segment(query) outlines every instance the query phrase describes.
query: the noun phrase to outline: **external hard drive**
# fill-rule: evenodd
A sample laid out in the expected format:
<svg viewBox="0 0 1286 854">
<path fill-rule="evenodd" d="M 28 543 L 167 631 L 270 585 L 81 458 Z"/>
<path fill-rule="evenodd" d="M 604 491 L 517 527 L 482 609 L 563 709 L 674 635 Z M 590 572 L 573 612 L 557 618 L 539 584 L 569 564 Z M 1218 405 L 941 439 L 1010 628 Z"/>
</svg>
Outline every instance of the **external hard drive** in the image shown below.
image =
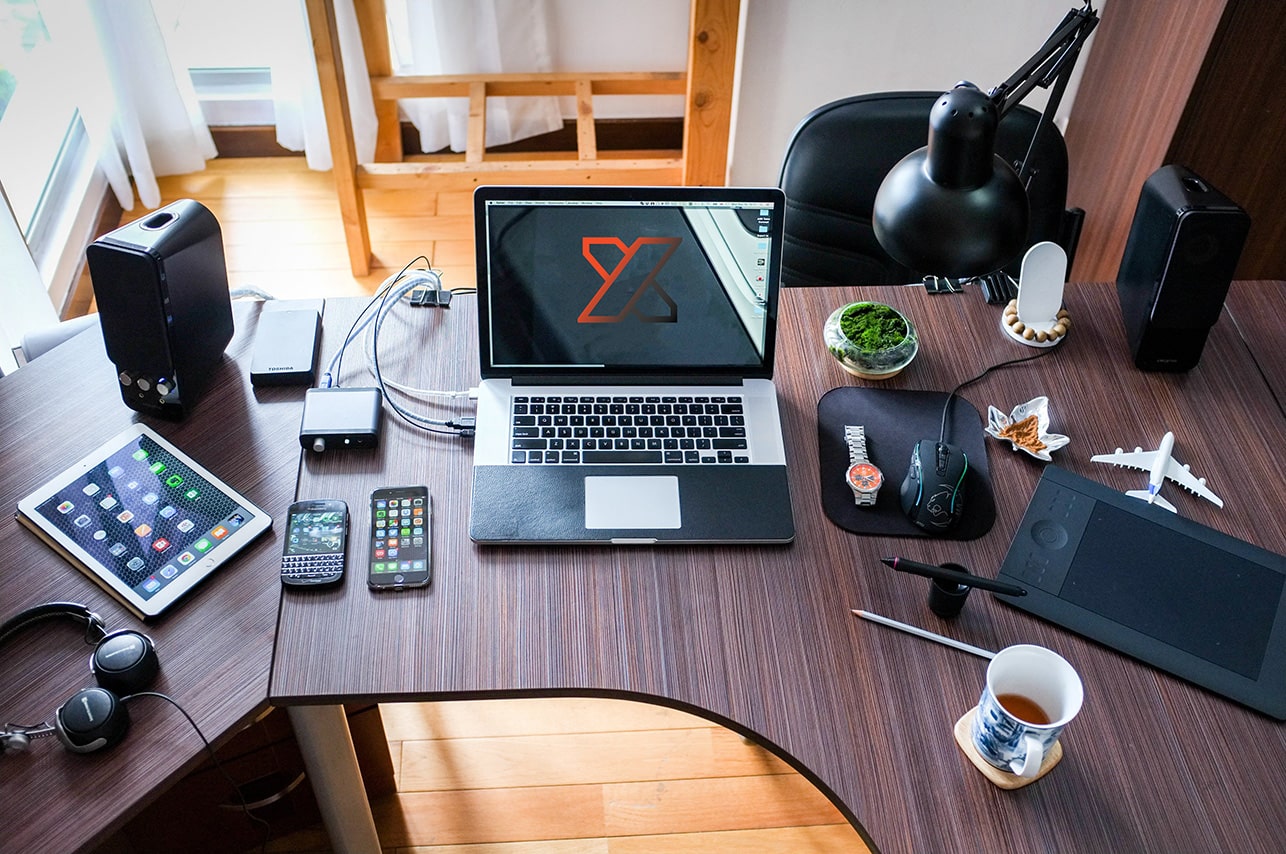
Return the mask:
<svg viewBox="0 0 1286 854">
<path fill-rule="evenodd" d="M 319 348 L 321 321 L 321 300 L 290 300 L 286 301 L 267 301 L 263 306 L 256 331 L 250 371 L 252 384 L 256 386 L 289 385 L 313 385 L 315 378 L 315 364 Z"/>
</svg>

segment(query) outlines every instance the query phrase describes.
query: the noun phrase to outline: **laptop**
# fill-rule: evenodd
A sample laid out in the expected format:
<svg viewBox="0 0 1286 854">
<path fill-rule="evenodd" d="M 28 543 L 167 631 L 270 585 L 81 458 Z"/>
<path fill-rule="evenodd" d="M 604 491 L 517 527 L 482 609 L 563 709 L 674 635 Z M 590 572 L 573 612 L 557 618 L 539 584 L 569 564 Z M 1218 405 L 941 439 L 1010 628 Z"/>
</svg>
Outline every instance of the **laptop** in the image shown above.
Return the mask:
<svg viewBox="0 0 1286 854">
<path fill-rule="evenodd" d="M 677 187 L 544 187 L 480 187 L 474 195 L 481 381 L 479 392 L 469 535 L 481 543 L 783 543 L 793 541 L 794 529 L 777 398 L 772 378 L 785 198 L 777 188 Z"/>
</svg>

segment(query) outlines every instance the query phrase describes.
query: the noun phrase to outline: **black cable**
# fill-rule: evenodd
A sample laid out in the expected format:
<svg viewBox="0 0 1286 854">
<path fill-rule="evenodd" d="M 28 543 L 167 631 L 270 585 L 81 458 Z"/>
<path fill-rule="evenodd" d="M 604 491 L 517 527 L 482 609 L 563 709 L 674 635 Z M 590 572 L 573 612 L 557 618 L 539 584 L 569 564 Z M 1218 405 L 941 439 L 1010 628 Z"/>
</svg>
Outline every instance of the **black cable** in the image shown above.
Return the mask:
<svg viewBox="0 0 1286 854">
<path fill-rule="evenodd" d="M 948 416 L 951 404 L 960 390 L 982 379 L 990 373 L 995 370 L 1031 361 L 1048 355 L 1053 352 L 1053 348 L 1048 348 L 1037 354 L 1009 360 L 989 366 L 977 375 L 956 385 L 948 395 L 944 405 L 940 428 L 939 444 L 946 443 L 946 432 Z"/>
<path fill-rule="evenodd" d="M 261 852 L 265 851 L 271 836 L 271 826 L 269 822 L 251 812 L 240 787 L 227 771 L 219 759 L 214 748 L 190 714 L 173 698 L 163 693 L 151 691 L 141 691 L 121 698 L 123 703 L 138 698 L 148 697 L 161 699 L 171 704 L 183 715 L 199 737 L 208 752 L 214 766 L 231 787 L 237 798 L 243 812 L 249 820 L 262 826 Z"/>
</svg>

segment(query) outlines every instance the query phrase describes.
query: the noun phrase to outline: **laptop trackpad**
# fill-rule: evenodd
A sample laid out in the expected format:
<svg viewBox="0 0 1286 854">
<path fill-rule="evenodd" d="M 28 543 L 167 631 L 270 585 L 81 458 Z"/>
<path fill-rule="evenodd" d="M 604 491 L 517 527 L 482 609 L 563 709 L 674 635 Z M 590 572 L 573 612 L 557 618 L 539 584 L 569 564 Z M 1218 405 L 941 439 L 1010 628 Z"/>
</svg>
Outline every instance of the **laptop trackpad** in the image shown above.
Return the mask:
<svg viewBox="0 0 1286 854">
<path fill-rule="evenodd" d="M 592 476 L 585 478 L 585 528 L 590 529 L 679 529 L 681 525 L 678 478 L 674 476 Z"/>
</svg>

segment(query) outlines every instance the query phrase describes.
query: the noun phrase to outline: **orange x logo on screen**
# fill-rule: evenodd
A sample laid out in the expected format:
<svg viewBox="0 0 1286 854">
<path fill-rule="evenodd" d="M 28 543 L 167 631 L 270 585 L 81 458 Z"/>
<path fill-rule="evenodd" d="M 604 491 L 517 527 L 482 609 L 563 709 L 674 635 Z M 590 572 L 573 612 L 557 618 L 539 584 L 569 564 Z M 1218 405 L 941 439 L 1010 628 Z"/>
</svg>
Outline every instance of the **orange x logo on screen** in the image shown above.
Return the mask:
<svg viewBox="0 0 1286 854">
<path fill-rule="evenodd" d="M 613 237 L 584 237 L 582 241 L 582 254 L 603 279 L 603 283 L 577 318 L 579 323 L 617 323 L 633 313 L 641 322 L 656 323 L 677 323 L 677 305 L 656 280 L 657 274 L 677 249 L 683 238 L 677 237 L 640 237 L 627 247 L 621 239 Z M 617 314 L 594 314 L 596 308 L 644 246 L 665 246 L 659 258 Z M 610 273 L 592 252 L 592 246 L 613 245 L 623 254 Z M 650 291 L 669 308 L 664 314 L 650 314 L 639 306 L 640 300 Z M 650 256 L 656 253 L 643 253 Z M 638 263 L 647 263 L 645 259 Z"/>
</svg>

